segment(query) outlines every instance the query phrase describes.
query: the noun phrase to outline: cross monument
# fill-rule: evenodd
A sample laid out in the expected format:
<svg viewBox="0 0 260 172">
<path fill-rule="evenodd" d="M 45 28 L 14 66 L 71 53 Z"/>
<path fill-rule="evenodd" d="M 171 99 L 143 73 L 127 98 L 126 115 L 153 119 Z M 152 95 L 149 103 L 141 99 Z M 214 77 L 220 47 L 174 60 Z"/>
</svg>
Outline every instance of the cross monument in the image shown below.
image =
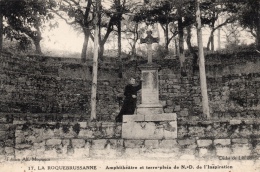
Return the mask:
<svg viewBox="0 0 260 172">
<path fill-rule="evenodd" d="M 148 30 L 150 31 L 145 32 L 147 33 L 147 37 L 145 38 L 141 38 L 140 41 L 141 45 L 142 43 L 146 43 L 147 45 L 147 51 L 148 59 L 148 63 L 152 63 L 152 53 L 153 55 L 152 50 L 152 43 L 157 43 L 159 42 L 159 38 L 156 38 L 152 36 L 152 31 Z"/>
<path fill-rule="evenodd" d="M 149 140 L 158 139 L 169 139 L 169 140 L 177 138 L 177 118 L 175 113 L 164 113 L 162 105 L 159 100 L 159 81 L 158 72 L 160 65 L 152 62 L 152 43 L 158 43 L 160 39 L 152 37 L 152 31 L 147 31 L 147 37 L 139 41 L 142 43 L 146 43 L 147 45 L 148 63 L 144 64 L 138 66 L 141 71 L 141 78 L 143 78 L 142 84 L 141 95 L 141 104 L 137 106 L 137 115 L 123 115 L 122 134 L 122 138 L 127 139 L 151 139 Z"/>
</svg>

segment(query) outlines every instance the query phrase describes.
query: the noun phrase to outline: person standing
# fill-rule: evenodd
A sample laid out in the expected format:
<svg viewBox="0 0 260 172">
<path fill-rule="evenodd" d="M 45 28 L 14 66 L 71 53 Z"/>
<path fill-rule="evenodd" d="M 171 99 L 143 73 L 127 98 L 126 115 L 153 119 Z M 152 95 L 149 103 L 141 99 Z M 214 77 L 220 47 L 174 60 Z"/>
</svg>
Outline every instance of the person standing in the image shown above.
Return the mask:
<svg viewBox="0 0 260 172">
<path fill-rule="evenodd" d="M 135 79 L 131 77 L 129 80 L 129 84 L 125 87 L 124 93 L 125 99 L 124 99 L 122 107 L 117 117 L 116 118 L 116 122 L 122 122 L 123 116 L 124 115 L 133 115 L 135 111 L 136 107 L 137 97 L 137 92 L 141 89 L 142 85 L 141 83 L 142 79 L 138 85 L 134 85 L 136 84 L 136 80 Z"/>
</svg>

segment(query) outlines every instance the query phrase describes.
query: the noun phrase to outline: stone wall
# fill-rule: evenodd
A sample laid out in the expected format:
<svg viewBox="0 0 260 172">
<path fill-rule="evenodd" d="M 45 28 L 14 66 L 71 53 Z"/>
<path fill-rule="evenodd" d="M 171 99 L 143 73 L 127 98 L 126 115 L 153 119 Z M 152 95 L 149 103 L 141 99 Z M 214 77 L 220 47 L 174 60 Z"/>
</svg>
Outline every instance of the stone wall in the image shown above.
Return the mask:
<svg viewBox="0 0 260 172">
<path fill-rule="evenodd" d="M 156 159 L 160 158 L 183 159 L 202 159 L 206 160 L 211 159 L 229 159 L 236 158 L 237 160 L 242 158 L 249 159 L 259 159 L 260 155 L 260 138 L 259 121 L 251 120 L 222 120 L 202 121 L 178 122 L 178 138 L 173 140 L 160 139 L 148 140 L 139 140 L 121 139 L 121 125 L 113 122 L 82 122 L 77 118 L 73 119 L 65 116 L 55 123 L 51 120 L 43 121 L 41 117 L 32 117 L 26 121 L 17 116 L 1 118 L 0 140 L 1 146 L 0 157 L 1 161 L 21 161 L 24 157 L 31 161 L 43 161 L 67 159 L 82 159 L 87 158 L 94 159 L 99 158 L 103 159 L 104 157 L 109 158 L 121 159 L 128 158 L 146 158 Z"/>
<path fill-rule="evenodd" d="M 1 94 L 0 99 L 0 110 L 1 114 L 22 114 L 26 113 L 41 114 L 52 114 L 52 116 L 66 114 L 77 114 L 86 119 L 89 117 L 90 107 L 91 75 L 91 60 L 84 64 L 80 64 L 79 59 L 54 57 L 34 56 L 17 56 L 3 52 L 0 59 L 0 81 L 1 85 L 0 90 Z M 257 53 L 240 53 L 231 55 L 213 54 L 206 56 L 206 68 L 211 115 L 215 118 L 242 118 L 247 117 L 254 118 L 259 116 L 260 107 L 259 103 L 260 69 L 260 59 Z M 160 89 L 160 99 L 166 113 L 176 112 L 179 119 L 190 117 L 197 118 L 201 113 L 201 99 L 198 72 L 196 69 L 193 76 L 192 59 L 188 58 L 185 65 L 187 76 L 182 76 L 180 73 L 179 59 L 171 59 L 155 60 L 155 62 L 161 65 L 161 69 L 159 73 Z M 118 78 L 118 64 L 113 58 L 99 64 L 99 73 L 97 103 L 97 108 L 98 120 L 103 121 L 112 121 L 119 111 L 121 101 L 123 97 L 123 90 L 128 76 L 140 76 L 138 65 L 146 62 L 144 61 L 126 61 L 124 64 L 124 74 L 122 79 Z M 139 99 L 140 104 L 140 94 Z"/>
</svg>

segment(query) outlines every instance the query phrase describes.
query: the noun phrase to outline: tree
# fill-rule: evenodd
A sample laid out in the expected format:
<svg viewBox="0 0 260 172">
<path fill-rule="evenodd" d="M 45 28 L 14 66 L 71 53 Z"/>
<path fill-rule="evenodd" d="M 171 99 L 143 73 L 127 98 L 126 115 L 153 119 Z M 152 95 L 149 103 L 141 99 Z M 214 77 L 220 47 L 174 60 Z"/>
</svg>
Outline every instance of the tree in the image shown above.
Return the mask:
<svg viewBox="0 0 260 172">
<path fill-rule="evenodd" d="M 210 34 L 207 45 L 207 50 L 209 50 L 214 51 L 215 47 L 214 46 L 214 32 L 224 26 L 237 20 L 237 16 L 236 14 L 238 9 L 236 8 L 233 2 L 230 2 L 226 0 L 215 1 L 207 0 L 201 3 L 201 16 L 202 24 L 204 25 L 208 25 L 211 31 L 210 30 Z M 220 18 L 224 20 L 221 22 L 219 22 L 220 20 Z"/>
<path fill-rule="evenodd" d="M 197 7 L 196 14 L 197 28 L 197 32 L 199 52 L 199 63 L 200 77 L 200 81 L 202 97 L 202 101 L 203 115 L 204 115 L 208 118 L 210 118 L 209 106 L 208 103 L 207 86 L 206 80 L 205 63 L 203 48 L 202 35 L 201 27 L 202 29 L 200 10 L 200 0 L 196 0 Z"/>
<path fill-rule="evenodd" d="M 93 29 L 93 15 L 94 17 L 92 6 L 93 3 L 92 0 L 83 0 L 79 1 L 71 0 L 62 0 L 57 7 L 52 9 L 52 11 L 62 19 L 69 25 L 73 26 L 76 30 L 80 30 L 84 35 L 84 41 L 82 47 L 81 56 L 81 60 L 82 62 L 86 62 L 87 56 L 87 51 L 89 39 L 90 37 L 93 41 L 94 40 L 93 35 L 90 33 Z"/>
<path fill-rule="evenodd" d="M 0 11 L 0 53 L 2 51 L 3 45 L 3 15 L 1 9 Z"/>
<path fill-rule="evenodd" d="M 93 120 L 97 119 L 96 118 L 96 104 L 97 86 L 97 81 L 98 63 L 98 50 L 99 42 L 98 44 L 99 38 L 98 40 L 99 29 L 99 25 L 98 27 L 99 21 L 99 16 L 101 9 L 101 0 L 96 0 L 96 8 L 95 12 L 96 12 L 94 20 L 94 24 L 95 28 L 94 33 L 94 49 L 93 66 L 93 72 L 92 84 L 91 101 L 91 115 L 90 119 Z"/>
<path fill-rule="evenodd" d="M 177 32 L 174 31 L 176 30 L 171 27 L 175 26 L 173 24 L 177 19 L 176 20 L 176 15 L 174 12 L 174 3 L 170 1 L 166 0 L 155 0 L 157 1 L 152 1 L 146 2 L 140 10 L 136 14 L 133 20 L 139 23 L 140 22 L 144 22 L 148 25 L 152 25 L 156 23 L 159 23 L 163 30 L 164 31 L 165 47 L 166 52 L 168 52 L 168 47 L 171 40 L 176 36 Z"/>
<path fill-rule="evenodd" d="M 239 21 L 242 26 L 243 27 L 249 30 L 250 33 L 255 37 L 256 41 L 256 48 L 259 52 L 260 50 L 260 1 L 258 0 L 243 0 L 242 3 L 243 5 L 241 9 L 241 13 L 239 17 Z"/>
<path fill-rule="evenodd" d="M 53 16 L 49 11 L 50 8 L 56 5 L 56 4 L 55 0 L 49 0 L 45 1 L 39 0 L 15 0 L 13 1 L 3 0 L 2 5 L 2 11 L 3 15 L 6 19 L 8 26 L 5 30 L 4 33 L 10 37 L 13 38 L 17 39 L 22 42 L 26 42 L 26 37 L 29 37 L 33 42 L 35 46 L 35 51 L 38 55 L 42 53 L 41 49 L 40 42 L 42 39 L 41 33 L 43 29 L 43 24 L 44 22 L 53 18 Z"/>
<path fill-rule="evenodd" d="M 104 46 L 110 34 L 115 31 L 114 25 L 115 26 L 116 26 L 118 30 L 117 31 L 119 37 L 118 44 L 120 46 L 119 44 L 120 44 L 121 36 L 120 37 L 121 31 L 119 34 L 119 30 L 121 30 L 121 24 L 123 14 L 127 13 L 128 11 L 127 7 L 126 6 L 126 2 L 127 1 L 123 0 L 122 4 L 120 0 L 113 0 L 113 2 L 112 6 L 108 9 L 102 8 L 102 14 L 100 14 L 100 22 L 99 27 L 100 25 L 99 43 L 100 49 L 99 56 L 101 60 L 103 60 L 104 48 Z M 121 47 L 120 47 L 119 48 L 120 54 L 121 52 Z M 118 57 L 120 58 L 121 55 Z"/>
<path fill-rule="evenodd" d="M 131 56 L 134 57 L 136 56 L 136 45 L 139 38 L 139 36 L 140 30 L 138 26 L 140 25 L 138 23 L 133 21 L 129 18 L 125 23 L 125 28 L 126 28 L 124 32 L 125 32 L 125 37 L 129 44 L 131 48 Z"/>
</svg>

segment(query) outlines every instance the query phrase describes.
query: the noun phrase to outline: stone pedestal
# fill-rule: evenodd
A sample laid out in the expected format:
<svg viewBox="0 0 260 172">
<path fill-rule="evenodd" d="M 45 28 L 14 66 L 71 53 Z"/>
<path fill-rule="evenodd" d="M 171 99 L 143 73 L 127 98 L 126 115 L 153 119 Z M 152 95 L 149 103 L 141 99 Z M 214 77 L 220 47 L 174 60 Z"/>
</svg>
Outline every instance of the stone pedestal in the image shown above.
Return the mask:
<svg viewBox="0 0 260 172">
<path fill-rule="evenodd" d="M 122 132 L 122 138 L 127 139 L 146 139 L 150 140 L 157 139 L 164 139 L 169 140 L 178 138 L 177 137 L 177 125 L 176 114 L 174 113 L 162 113 L 164 114 L 148 115 L 124 115 L 123 119 Z"/>
<path fill-rule="evenodd" d="M 142 84 L 141 97 L 142 95 L 141 103 L 137 108 L 137 114 L 140 115 L 159 114 L 163 113 L 163 106 L 160 104 L 159 99 L 159 85 L 158 74 L 158 70 L 160 66 L 156 64 L 152 63 L 148 63 L 138 67 L 141 69 L 141 73 L 143 80 Z"/>
<path fill-rule="evenodd" d="M 168 140 L 177 138 L 177 118 L 175 113 L 163 113 L 163 107 L 159 101 L 159 89 L 158 70 L 160 66 L 152 63 L 148 63 L 138 67 L 141 69 L 143 81 L 142 84 L 141 96 L 142 94 L 141 104 L 137 108 L 137 115 L 123 115 L 122 134 L 122 138 L 127 139 L 147 139 L 151 140 L 156 139 L 168 139 Z"/>
</svg>

